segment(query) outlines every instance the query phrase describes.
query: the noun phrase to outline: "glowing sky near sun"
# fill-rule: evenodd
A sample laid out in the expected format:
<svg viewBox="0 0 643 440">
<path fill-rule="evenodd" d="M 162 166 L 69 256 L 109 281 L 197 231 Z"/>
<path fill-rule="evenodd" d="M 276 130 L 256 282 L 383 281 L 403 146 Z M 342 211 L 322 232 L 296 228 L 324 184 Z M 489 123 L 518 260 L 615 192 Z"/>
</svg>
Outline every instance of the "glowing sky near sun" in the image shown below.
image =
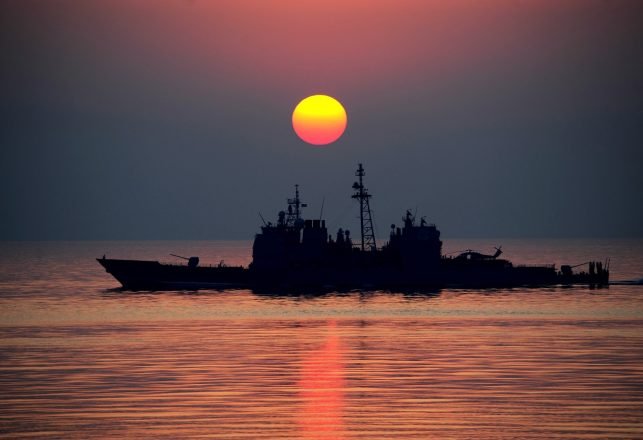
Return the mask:
<svg viewBox="0 0 643 440">
<path fill-rule="evenodd" d="M 68 2 L 53 10 L 48 19 L 60 20 L 68 29 L 68 34 L 59 35 L 56 44 L 67 41 L 75 46 L 93 48 L 104 59 L 114 58 L 114 69 L 145 61 L 153 68 L 162 68 L 193 79 L 217 81 L 220 77 L 244 83 L 251 82 L 258 87 L 285 88 L 302 87 L 366 87 L 393 82 L 437 80 L 462 68 L 485 67 L 490 60 L 507 63 L 524 54 L 525 42 L 530 49 L 530 57 L 537 56 L 539 35 L 532 32 L 534 25 L 551 17 L 565 20 L 574 10 L 554 2 L 530 2 L 496 1 L 491 8 L 486 2 L 421 0 L 392 1 L 330 0 L 320 2 L 243 0 L 214 2 L 140 2 L 132 6 L 130 2 L 116 0 L 109 2 Z M 88 36 L 100 34 L 100 38 L 72 41 L 76 32 Z M 553 38 L 557 31 L 552 27 Z"/>
<path fill-rule="evenodd" d="M 613 34 L 618 23 L 600 22 L 601 16 L 593 9 L 584 10 L 583 20 L 600 25 L 600 32 L 592 33 L 596 29 L 574 25 L 584 1 L 534 1 L 492 0 L 488 2 L 421 0 L 383 0 L 376 2 L 361 0 L 327 0 L 322 2 L 241 0 L 209 2 L 166 2 L 113 0 L 108 2 L 78 2 L 36 3 L 40 9 L 31 38 L 47 41 L 53 55 L 65 48 L 65 63 L 88 57 L 94 57 L 97 66 L 104 66 L 106 75 L 114 72 L 126 79 L 132 79 L 132 68 L 145 65 L 146 72 L 133 72 L 153 78 L 166 76 L 173 81 L 186 81 L 206 87 L 222 82 L 256 90 L 279 90 L 297 97 L 320 90 L 343 97 L 344 90 L 365 96 L 376 88 L 390 92 L 392 87 L 407 89 L 417 85 L 449 82 L 473 72 L 482 77 L 493 73 L 523 67 L 537 73 L 546 65 L 556 65 L 581 55 L 595 44 L 609 44 L 596 36 Z M 54 38 L 45 34 L 49 28 L 59 29 Z M 547 28 L 547 35 L 543 37 L 542 28 Z M 58 66 L 61 59 L 51 58 Z"/>
</svg>

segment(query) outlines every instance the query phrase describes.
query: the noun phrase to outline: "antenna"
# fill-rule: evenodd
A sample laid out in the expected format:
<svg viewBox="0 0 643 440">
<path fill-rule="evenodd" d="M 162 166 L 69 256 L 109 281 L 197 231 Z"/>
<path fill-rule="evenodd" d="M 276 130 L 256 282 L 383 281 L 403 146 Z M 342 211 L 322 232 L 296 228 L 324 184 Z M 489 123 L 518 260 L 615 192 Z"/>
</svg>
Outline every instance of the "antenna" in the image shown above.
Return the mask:
<svg viewBox="0 0 643 440">
<path fill-rule="evenodd" d="M 268 224 L 260 212 L 258 214 L 260 217 L 264 225 L 264 226 L 268 226 Z"/>
<path fill-rule="evenodd" d="M 363 179 L 365 172 L 361 163 L 358 164 L 358 169 L 355 174 L 360 179 L 356 182 L 352 186 L 355 191 L 351 198 L 357 199 L 360 204 L 360 220 L 361 242 L 361 250 L 365 251 L 367 248 L 372 251 L 376 251 L 376 244 L 373 225 L 372 216 L 369 200 L 372 196 L 368 192 L 363 183 Z"/>
<path fill-rule="evenodd" d="M 324 205 L 325 201 L 325 195 L 322 200 L 322 202 L 321 206 L 319 219 L 321 220 L 323 216 Z"/>
</svg>

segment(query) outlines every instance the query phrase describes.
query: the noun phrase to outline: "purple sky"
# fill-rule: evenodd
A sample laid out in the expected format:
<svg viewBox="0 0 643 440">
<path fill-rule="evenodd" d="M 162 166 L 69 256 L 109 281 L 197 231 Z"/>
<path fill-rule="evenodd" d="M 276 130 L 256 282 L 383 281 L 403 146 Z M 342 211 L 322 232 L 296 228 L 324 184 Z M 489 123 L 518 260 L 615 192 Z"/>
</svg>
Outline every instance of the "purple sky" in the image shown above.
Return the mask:
<svg viewBox="0 0 643 440">
<path fill-rule="evenodd" d="M 2 113 L 0 172 L 1 198 L 0 239 L 75 239 L 252 238 L 260 222 L 257 211 L 272 219 L 299 182 L 311 216 L 318 217 L 322 197 L 329 226 L 356 229 L 357 208 L 349 196 L 357 161 L 365 164 L 379 236 L 410 207 L 437 224 L 446 237 L 643 236 L 643 171 L 643 3 L 638 1 L 493 1 L 373 1 L 329 0 L 317 2 L 254 0 L 204 1 L 128 1 L 4 0 L 0 6 Z M 345 104 L 349 120 L 347 131 L 338 142 L 322 149 L 299 141 L 290 125 L 291 112 L 300 99 L 315 93 L 331 94 Z"/>
</svg>

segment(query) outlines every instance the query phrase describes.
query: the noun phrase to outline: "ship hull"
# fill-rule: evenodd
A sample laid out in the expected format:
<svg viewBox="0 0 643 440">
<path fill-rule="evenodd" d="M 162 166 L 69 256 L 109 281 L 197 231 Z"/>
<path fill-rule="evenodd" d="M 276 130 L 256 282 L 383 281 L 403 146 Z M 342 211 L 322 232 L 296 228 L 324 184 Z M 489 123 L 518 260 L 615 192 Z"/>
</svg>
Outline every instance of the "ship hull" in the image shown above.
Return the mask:
<svg viewBox="0 0 643 440">
<path fill-rule="evenodd" d="M 512 287 L 580 284 L 605 285 L 609 282 L 607 276 L 590 275 L 583 273 L 564 276 L 551 266 L 519 267 L 490 267 L 475 265 L 468 266 L 446 262 L 433 270 L 389 267 L 333 268 L 299 268 L 295 270 L 283 270 L 259 271 L 241 267 L 190 267 L 183 265 L 162 264 L 156 261 L 105 259 L 96 259 L 126 290 L 185 290 L 247 288 L 316 289 L 332 290 L 353 289 L 414 289 L 463 288 L 508 288 Z"/>
<path fill-rule="evenodd" d="M 240 267 L 217 266 L 213 267 L 189 267 L 185 265 L 178 265 L 162 264 L 156 261 L 108 259 L 102 258 L 96 260 L 119 282 L 125 290 L 150 290 L 215 289 L 246 287 L 249 281 L 247 269 Z"/>
</svg>

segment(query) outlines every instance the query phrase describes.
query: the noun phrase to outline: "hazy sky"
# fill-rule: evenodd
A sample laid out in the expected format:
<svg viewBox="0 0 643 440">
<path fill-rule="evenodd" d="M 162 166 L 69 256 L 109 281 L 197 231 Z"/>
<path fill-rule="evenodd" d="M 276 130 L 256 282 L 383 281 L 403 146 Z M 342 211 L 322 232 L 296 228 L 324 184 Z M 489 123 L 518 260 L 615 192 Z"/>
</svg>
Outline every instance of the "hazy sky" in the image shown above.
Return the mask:
<svg viewBox="0 0 643 440">
<path fill-rule="evenodd" d="M 643 236 L 643 2 L 606 0 L 490 0 L 480 1 L 330 0 L 128 1 L 2 0 L 0 4 L 1 139 L 0 168 L 0 239 L 251 239 L 261 223 L 257 212 L 272 220 L 299 183 L 311 217 L 318 217 L 325 196 L 324 216 L 334 231 L 339 225 L 357 231 L 357 205 L 349 198 L 357 162 L 364 162 L 379 236 L 410 207 L 437 224 L 445 237 L 544 237 Z M 296 137 L 290 124 L 291 112 L 300 99 L 315 93 L 331 94 L 347 107 L 348 128 L 341 140 L 327 147 L 308 146 Z"/>
</svg>

